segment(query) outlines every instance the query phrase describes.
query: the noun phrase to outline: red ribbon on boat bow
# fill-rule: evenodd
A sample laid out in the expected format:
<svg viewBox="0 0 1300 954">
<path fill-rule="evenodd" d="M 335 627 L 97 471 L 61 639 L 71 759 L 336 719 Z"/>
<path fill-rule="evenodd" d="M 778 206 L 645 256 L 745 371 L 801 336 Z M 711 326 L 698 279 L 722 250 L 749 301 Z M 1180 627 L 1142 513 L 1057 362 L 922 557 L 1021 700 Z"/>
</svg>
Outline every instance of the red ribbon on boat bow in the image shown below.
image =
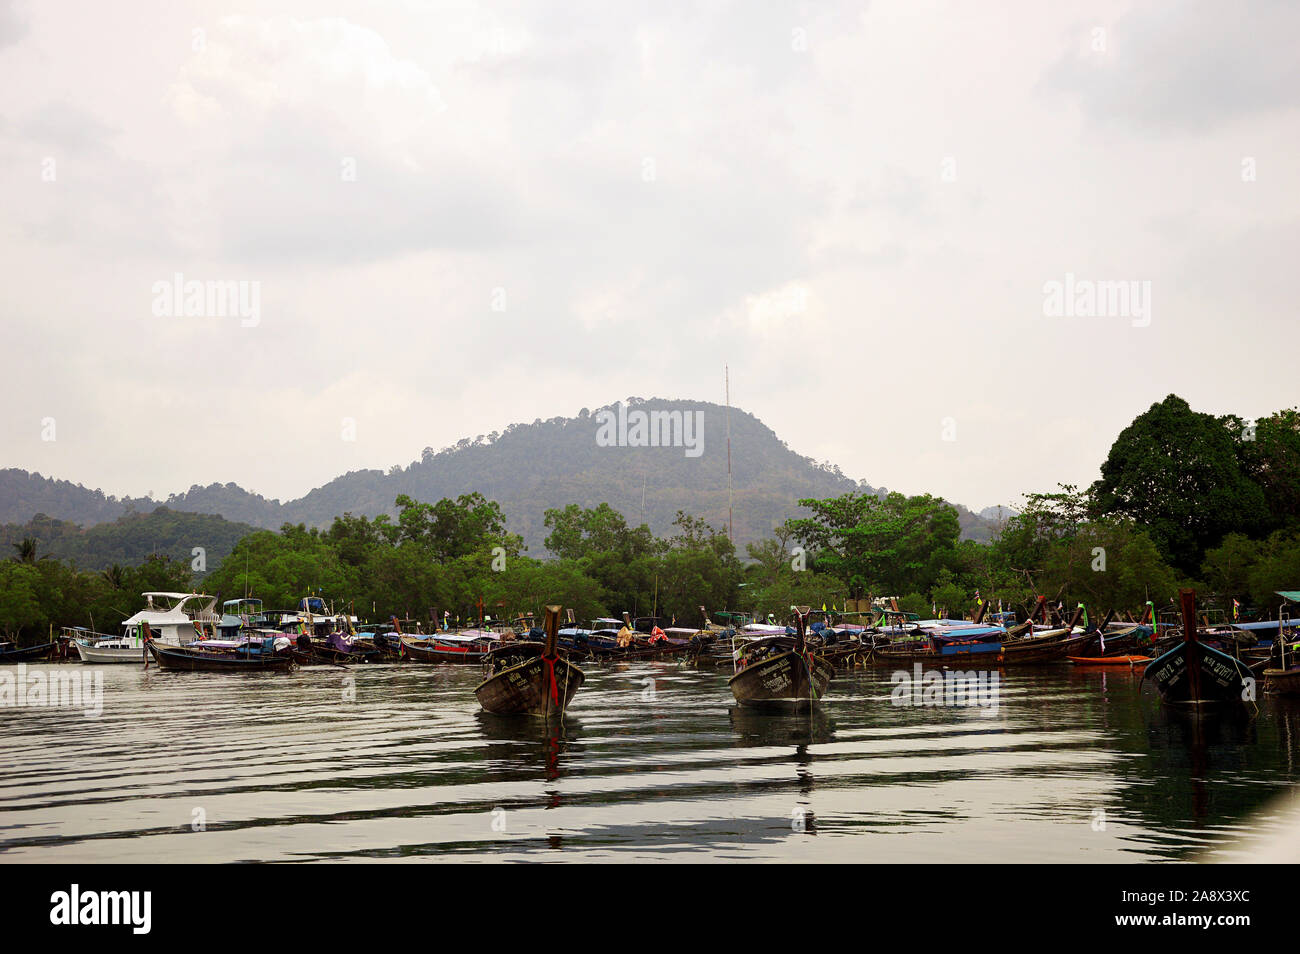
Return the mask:
<svg viewBox="0 0 1300 954">
<path fill-rule="evenodd" d="M 555 674 L 555 663 L 558 657 L 550 657 L 542 656 L 541 658 L 548 668 L 550 680 L 550 689 L 552 702 L 558 706 L 558 686 Z"/>
</svg>

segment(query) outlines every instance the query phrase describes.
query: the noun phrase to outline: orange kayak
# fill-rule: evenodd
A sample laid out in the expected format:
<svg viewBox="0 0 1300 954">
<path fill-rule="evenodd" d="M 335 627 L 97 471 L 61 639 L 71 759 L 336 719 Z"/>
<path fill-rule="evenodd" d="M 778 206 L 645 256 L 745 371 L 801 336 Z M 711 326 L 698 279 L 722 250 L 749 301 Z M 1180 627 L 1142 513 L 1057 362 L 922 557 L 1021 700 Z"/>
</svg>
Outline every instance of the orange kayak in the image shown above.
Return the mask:
<svg viewBox="0 0 1300 954">
<path fill-rule="evenodd" d="M 1151 657 L 1135 655 L 1125 655 L 1121 656 L 1101 657 L 1068 657 L 1071 663 L 1081 666 L 1112 666 L 1143 667 L 1153 661 Z"/>
</svg>

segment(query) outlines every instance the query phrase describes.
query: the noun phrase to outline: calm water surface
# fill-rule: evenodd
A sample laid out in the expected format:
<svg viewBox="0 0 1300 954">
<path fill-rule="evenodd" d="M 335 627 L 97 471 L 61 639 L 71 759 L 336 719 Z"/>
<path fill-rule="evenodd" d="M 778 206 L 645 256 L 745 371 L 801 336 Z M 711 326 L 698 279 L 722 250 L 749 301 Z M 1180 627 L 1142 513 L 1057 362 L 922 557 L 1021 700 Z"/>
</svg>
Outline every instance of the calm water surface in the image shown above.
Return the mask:
<svg viewBox="0 0 1300 954">
<path fill-rule="evenodd" d="M 724 674 L 663 663 L 587 665 L 588 678 L 562 728 L 483 715 L 473 696 L 478 667 L 398 665 L 303 669 L 287 675 L 191 674 L 104 665 L 104 714 L 93 720 L 72 709 L 0 709 L 0 860 L 66 862 L 397 860 L 637 860 L 652 857 L 689 861 L 1173 861 L 1225 851 L 1245 831 L 1267 835 L 1300 770 L 1300 707 L 1264 698 L 1254 719 L 1216 719 L 1200 726 L 1168 710 L 1129 672 L 1076 671 L 1067 665 L 1003 673 L 996 713 L 977 708 L 907 708 L 891 705 L 888 669 L 837 676 L 823 714 L 813 717 L 755 715 L 735 709 Z M 356 701 L 344 699 L 351 676 Z"/>
</svg>

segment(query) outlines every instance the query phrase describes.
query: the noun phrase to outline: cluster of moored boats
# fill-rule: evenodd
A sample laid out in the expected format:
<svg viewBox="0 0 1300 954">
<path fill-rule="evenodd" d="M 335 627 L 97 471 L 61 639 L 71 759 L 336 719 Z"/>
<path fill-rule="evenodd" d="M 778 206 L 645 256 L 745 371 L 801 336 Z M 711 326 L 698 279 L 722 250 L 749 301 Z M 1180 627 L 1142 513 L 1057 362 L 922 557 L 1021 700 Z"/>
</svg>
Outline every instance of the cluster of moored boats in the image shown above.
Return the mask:
<svg viewBox="0 0 1300 954">
<path fill-rule="evenodd" d="M 121 634 L 107 635 L 72 627 L 47 645 L 18 649 L 0 644 L 0 662 L 75 657 L 89 663 L 142 663 L 167 670 L 265 672 L 312 665 L 344 666 L 381 662 L 478 664 L 486 677 L 476 691 L 484 710 L 547 715 L 563 711 L 585 679 L 581 663 L 644 659 L 676 659 L 699 667 L 730 668 L 732 693 L 741 705 L 796 710 L 812 707 L 825 697 L 836 672 L 865 666 L 995 668 L 1063 663 L 1143 669 L 1168 702 L 1191 703 L 1234 700 L 1258 676 L 1273 691 L 1300 695 L 1300 666 L 1287 656 L 1300 632 L 1288 617 L 1255 623 L 1214 623 L 1196 613 L 1195 594 L 1184 590 L 1179 620 L 1160 623 L 1150 602 L 1140 619 L 1090 621 L 1082 604 L 1067 619 L 1041 596 L 1026 620 L 979 603 L 971 619 L 922 619 L 889 602 L 861 613 L 837 613 L 793 606 L 789 624 L 732 613 L 709 614 L 701 607 L 702 626 L 685 628 L 658 617 L 600 618 L 580 627 L 571 609 L 562 624 L 560 606 L 547 607 L 541 626 L 528 614 L 506 623 L 484 619 L 471 628 L 424 633 L 416 622 L 394 618 L 382 625 L 365 625 L 350 613 L 337 613 L 318 597 L 304 598 L 293 612 L 269 612 L 256 599 L 228 600 L 217 613 L 215 598 L 195 593 L 145 592 L 146 607 L 123 622 Z"/>
</svg>

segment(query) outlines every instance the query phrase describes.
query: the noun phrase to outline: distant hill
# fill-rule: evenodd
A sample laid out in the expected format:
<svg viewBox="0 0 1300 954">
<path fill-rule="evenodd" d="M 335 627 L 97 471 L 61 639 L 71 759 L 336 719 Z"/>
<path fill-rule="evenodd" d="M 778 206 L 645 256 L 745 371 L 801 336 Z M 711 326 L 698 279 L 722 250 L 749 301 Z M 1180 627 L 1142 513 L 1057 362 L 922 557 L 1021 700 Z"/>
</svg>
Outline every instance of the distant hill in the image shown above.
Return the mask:
<svg viewBox="0 0 1300 954">
<path fill-rule="evenodd" d="M 326 527 L 336 515 L 395 513 L 394 500 L 401 493 L 427 502 L 477 491 L 501 504 L 511 530 L 522 535 L 532 554 L 543 555 L 544 510 L 576 503 L 585 507 L 605 502 L 624 513 L 632 525 L 644 521 L 657 533 L 667 535 L 678 510 L 700 516 L 722 529 L 728 516 L 726 407 L 706 402 L 629 398 L 627 410 L 701 413 L 703 440 L 698 456 L 689 456 L 684 447 L 602 446 L 597 440 L 599 410 L 582 409 L 577 416 L 518 424 L 435 451 L 430 447 L 409 467 L 348 472 L 298 499 L 282 503 L 249 492 L 232 483 L 195 486 L 166 500 L 166 511 L 211 514 L 256 527 L 278 528 L 284 521 Z M 883 492 L 845 476 L 836 466 L 799 455 L 752 414 L 733 408 L 730 413 L 734 535 L 738 548 L 763 537 L 785 519 L 802 513 L 795 503 L 799 498 L 836 496 L 850 491 Z M 0 519 L 21 524 L 37 512 L 88 526 L 122 516 L 128 510 L 154 509 L 156 501 L 107 497 L 99 491 L 17 470 L 0 471 Z M 986 540 L 993 530 L 993 522 L 958 505 L 964 537 Z"/>
<path fill-rule="evenodd" d="M 113 564 L 136 565 L 153 554 L 169 556 L 193 566 L 195 548 L 202 548 L 206 572 L 215 569 L 240 538 L 260 528 L 248 524 L 229 521 L 218 515 L 174 511 L 166 506 L 158 506 L 150 513 L 128 513 L 113 520 L 84 528 L 76 523 L 39 514 L 23 524 L 12 523 L 0 525 L 0 541 L 8 555 L 13 555 L 12 545 L 29 536 L 37 541 L 37 554 L 74 562 L 81 569 L 102 570 Z"/>
</svg>

